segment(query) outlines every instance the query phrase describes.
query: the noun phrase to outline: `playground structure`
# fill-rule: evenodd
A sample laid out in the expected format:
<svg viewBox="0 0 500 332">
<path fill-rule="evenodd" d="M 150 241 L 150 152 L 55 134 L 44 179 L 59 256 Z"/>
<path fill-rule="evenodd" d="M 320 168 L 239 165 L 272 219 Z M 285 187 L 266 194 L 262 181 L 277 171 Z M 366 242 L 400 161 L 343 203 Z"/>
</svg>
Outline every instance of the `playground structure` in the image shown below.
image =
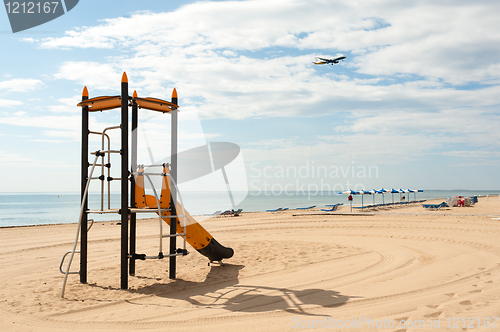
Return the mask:
<svg viewBox="0 0 500 332">
<path fill-rule="evenodd" d="M 128 79 L 125 71 L 122 76 L 120 96 L 103 96 L 89 99 L 87 87 L 83 88 L 82 101 L 77 105 L 82 107 L 81 191 L 81 207 L 78 227 L 73 249 L 65 253 L 60 264 L 60 272 L 65 274 L 61 295 L 63 298 L 68 274 L 80 274 L 80 283 L 87 283 L 88 232 L 94 221 L 87 217 L 91 214 L 120 214 L 121 227 L 120 238 L 120 280 L 122 289 L 128 289 L 128 275 L 135 275 L 136 260 L 157 259 L 169 258 L 169 278 L 174 279 L 176 275 L 176 257 L 187 255 L 186 242 L 212 262 L 233 257 L 233 249 L 221 245 L 184 209 L 181 196 L 177 186 L 177 133 L 178 101 L 176 89 L 173 90 L 171 102 L 155 98 L 139 98 L 136 91 L 130 97 L 128 90 Z M 137 147 L 138 109 L 142 109 L 171 114 L 171 159 L 169 164 L 150 165 L 138 164 L 137 157 Z M 137 213 L 157 213 L 159 220 L 159 255 L 150 256 L 136 253 L 136 245 Z M 89 131 L 89 113 L 121 108 L 121 124 L 106 128 L 101 132 Z M 96 210 L 88 210 L 88 197 L 89 187 L 92 180 L 101 180 L 101 208 Z M 110 191 L 110 183 L 115 180 L 120 181 L 120 208 L 111 208 Z M 92 164 L 89 162 L 89 134 L 102 136 L 102 149 L 90 153 L 95 156 Z M 111 154 L 119 154 L 121 158 L 121 178 L 112 178 L 110 158 Z M 112 150 L 108 130 L 121 130 L 121 150 Z M 71 264 L 76 253 L 80 254 L 80 271 L 70 272 Z M 162 244 L 163 238 L 170 238 L 169 253 L 163 255 Z M 131 125 L 130 164 L 129 168 L 129 106 L 132 111 Z M 151 177 L 161 177 L 161 190 L 156 190 Z M 104 207 L 105 181 L 107 181 L 108 206 Z M 163 235 L 163 221 L 169 225 L 170 233 Z M 177 248 L 177 237 L 183 238 L 182 248 Z M 150 185 L 153 195 L 146 194 L 146 182 Z M 100 176 L 93 176 L 96 166 L 102 170 Z M 65 271 L 62 269 L 66 256 L 70 255 Z M 79 238 L 80 236 L 80 250 L 76 250 Z M 104 140 L 107 139 L 107 148 Z M 149 171 L 153 169 L 162 171 Z M 176 201 L 178 195 L 180 202 Z M 89 221 L 93 222 L 88 226 Z"/>
</svg>

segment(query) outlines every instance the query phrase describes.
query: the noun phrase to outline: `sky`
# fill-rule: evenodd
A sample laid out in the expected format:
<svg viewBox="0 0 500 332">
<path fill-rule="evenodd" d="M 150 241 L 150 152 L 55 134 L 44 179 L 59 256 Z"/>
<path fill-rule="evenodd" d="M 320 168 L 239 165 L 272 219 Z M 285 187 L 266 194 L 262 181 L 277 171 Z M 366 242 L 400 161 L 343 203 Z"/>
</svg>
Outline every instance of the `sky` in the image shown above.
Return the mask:
<svg viewBox="0 0 500 332">
<path fill-rule="evenodd" d="M 129 79 L 130 92 L 169 100 L 174 87 L 179 94 L 179 150 L 183 151 L 212 142 L 232 142 L 241 148 L 236 167 L 228 169 L 232 189 L 257 191 L 306 190 L 332 191 L 389 188 L 497 190 L 500 186 L 500 56 L 499 1 L 359 1 L 294 0 L 206 1 L 174 1 L 124 0 L 119 2 L 84 0 L 68 13 L 50 22 L 19 33 L 12 33 L 6 12 L 0 9 L 0 39 L 2 43 L 0 77 L 0 192 L 79 192 L 81 109 L 76 106 L 86 85 L 91 97 L 119 94 L 121 76 L 125 70 Z M 143 164 L 169 156 L 169 115 L 141 112 L 140 155 Z M 91 114 L 91 130 L 101 131 L 105 128 L 119 124 L 119 111 Z M 347 59 L 336 65 L 314 65 L 315 56 L 345 54 Z M 210 180 L 185 185 L 185 190 L 211 190 Z M 92 147 L 99 148 L 100 140 L 93 138 Z M 118 144 L 118 136 L 111 134 L 111 140 Z"/>
</svg>

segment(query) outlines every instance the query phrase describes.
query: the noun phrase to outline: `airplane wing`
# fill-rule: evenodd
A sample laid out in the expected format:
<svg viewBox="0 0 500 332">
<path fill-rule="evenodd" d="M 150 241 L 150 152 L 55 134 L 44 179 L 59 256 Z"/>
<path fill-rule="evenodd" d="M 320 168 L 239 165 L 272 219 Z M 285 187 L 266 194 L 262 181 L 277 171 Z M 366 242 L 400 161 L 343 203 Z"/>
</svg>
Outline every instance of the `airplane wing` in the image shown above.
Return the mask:
<svg viewBox="0 0 500 332">
<path fill-rule="evenodd" d="M 347 58 L 343 55 L 339 56 L 330 58 L 318 57 L 317 55 L 316 59 L 317 61 L 312 63 L 319 65 L 326 64 L 338 64 L 340 60 Z"/>
<path fill-rule="evenodd" d="M 330 59 L 323 58 L 319 57 L 316 57 L 317 60 L 321 60 L 322 62 L 326 63 L 332 60 Z"/>
</svg>

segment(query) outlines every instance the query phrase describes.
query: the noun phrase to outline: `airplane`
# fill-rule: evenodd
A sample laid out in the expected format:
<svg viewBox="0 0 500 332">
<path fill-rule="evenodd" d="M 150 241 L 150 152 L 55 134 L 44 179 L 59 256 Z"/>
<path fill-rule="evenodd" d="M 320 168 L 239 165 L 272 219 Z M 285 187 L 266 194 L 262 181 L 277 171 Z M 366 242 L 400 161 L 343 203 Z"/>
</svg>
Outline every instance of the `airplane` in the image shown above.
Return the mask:
<svg viewBox="0 0 500 332">
<path fill-rule="evenodd" d="M 319 65 L 327 64 L 331 64 L 331 65 L 339 63 L 339 61 L 343 61 L 346 57 L 345 55 L 338 55 L 334 57 L 316 57 L 316 62 L 313 62 L 314 64 Z"/>
</svg>

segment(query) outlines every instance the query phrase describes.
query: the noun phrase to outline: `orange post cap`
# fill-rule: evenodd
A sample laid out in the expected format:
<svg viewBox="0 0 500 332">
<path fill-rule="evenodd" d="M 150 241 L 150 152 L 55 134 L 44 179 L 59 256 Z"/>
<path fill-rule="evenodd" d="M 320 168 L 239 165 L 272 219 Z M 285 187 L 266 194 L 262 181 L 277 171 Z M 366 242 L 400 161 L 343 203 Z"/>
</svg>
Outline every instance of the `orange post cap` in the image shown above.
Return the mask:
<svg viewBox="0 0 500 332">
<path fill-rule="evenodd" d="M 138 96 L 136 90 L 134 90 L 133 95 L 134 98 L 138 98 L 136 97 Z"/>
<path fill-rule="evenodd" d="M 128 78 L 126 74 L 126 72 L 123 72 L 122 78 L 121 82 L 124 83 L 128 83 Z"/>
<path fill-rule="evenodd" d="M 172 98 L 177 98 L 177 92 L 175 88 L 174 87 L 172 94 Z"/>
<path fill-rule="evenodd" d="M 82 93 L 82 97 L 87 97 L 89 96 L 87 87 L 85 85 Z"/>
</svg>

